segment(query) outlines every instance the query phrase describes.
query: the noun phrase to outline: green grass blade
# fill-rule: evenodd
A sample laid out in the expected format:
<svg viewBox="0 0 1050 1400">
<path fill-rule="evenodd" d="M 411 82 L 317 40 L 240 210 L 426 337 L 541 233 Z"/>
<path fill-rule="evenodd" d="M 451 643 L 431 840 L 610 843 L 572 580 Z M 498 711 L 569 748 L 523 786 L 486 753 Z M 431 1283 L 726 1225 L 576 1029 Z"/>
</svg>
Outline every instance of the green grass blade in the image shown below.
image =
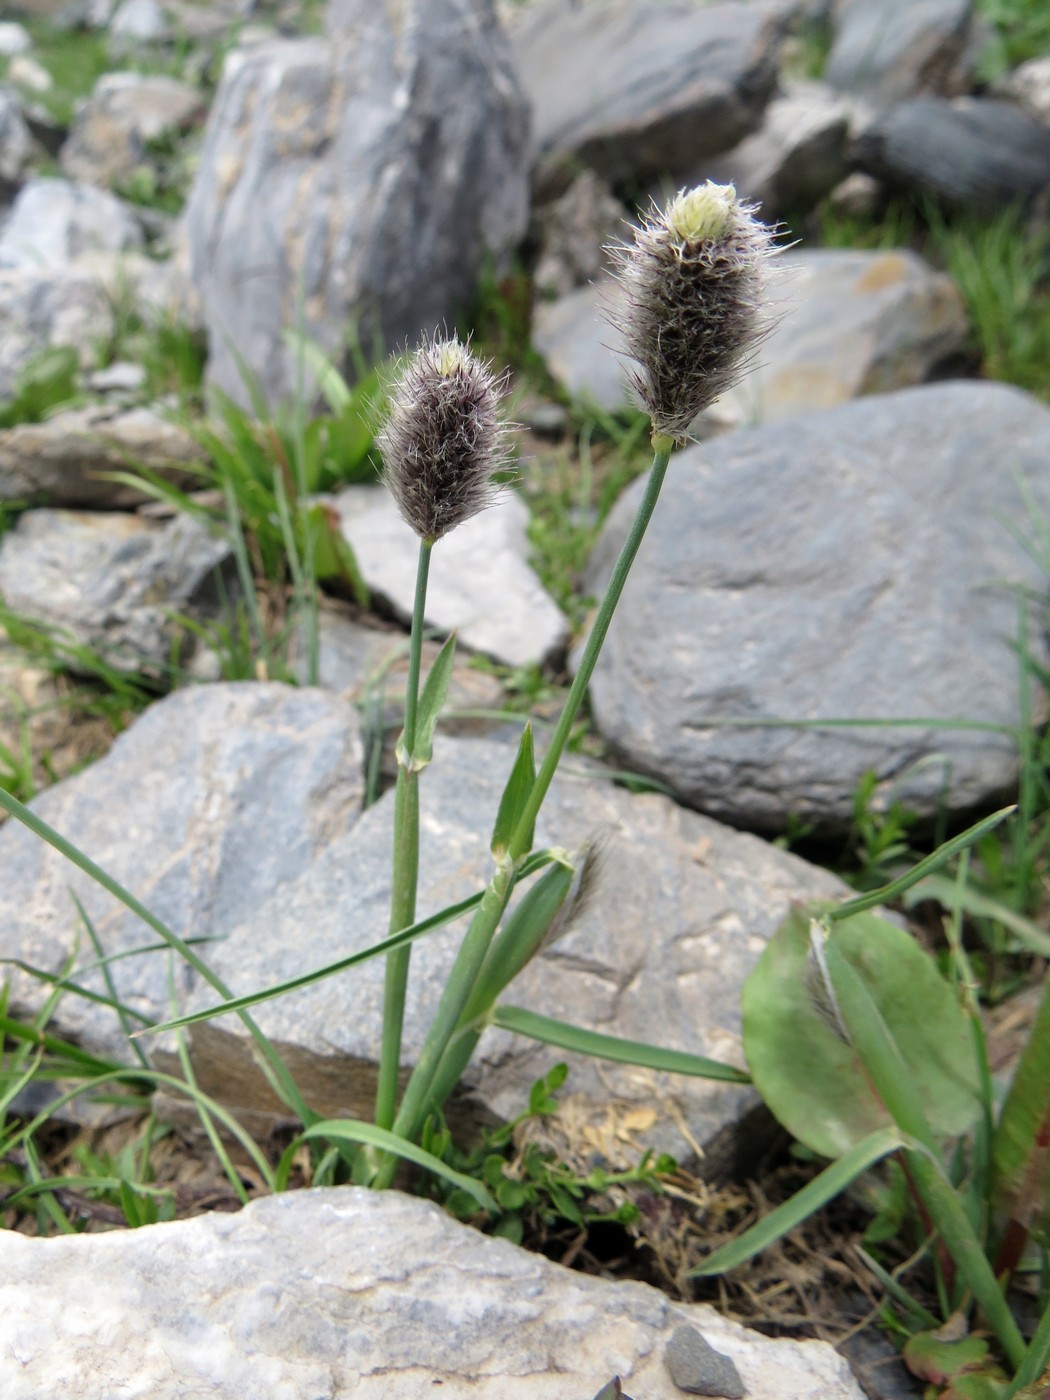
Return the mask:
<svg viewBox="0 0 1050 1400">
<path fill-rule="evenodd" d="M 790 1232 L 811 1215 L 837 1197 L 855 1180 L 879 1161 L 902 1146 L 905 1139 L 894 1126 L 877 1130 L 858 1143 L 788 1200 L 734 1240 L 716 1251 L 690 1272 L 690 1276 L 707 1276 L 726 1272 L 740 1265 Z"/>
<path fill-rule="evenodd" d="M 491 1023 L 509 1031 L 570 1051 L 634 1066 L 739 1084 L 750 1084 L 750 1077 L 746 1072 L 706 1057 L 663 1048 L 641 1042 L 590 1031 L 513 1006 L 498 1006 L 493 1014 Z"/>
<path fill-rule="evenodd" d="M 231 997 L 223 1003 L 137 1031 L 137 1037 L 176 1029 L 232 1012 L 240 1013 L 246 1009 L 308 986 L 376 957 L 383 956 L 395 948 L 406 945 L 470 912 L 480 904 L 483 894 L 476 893 L 356 953 L 267 989 L 240 997 Z M 522 871 L 522 877 L 549 863 L 552 857 L 549 851 L 538 852 Z"/>
<path fill-rule="evenodd" d="M 906 893 L 904 903 L 909 908 L 927 899 L 936 900 L 949 910 L 957 910 L 972 916 L 996 921 L 1015 936 L 1022 946 L 1044 958 L 1050 958 L 1050 935 L 1032 921 L 1019 914 L 998 900 L 968 886 L 960 888 L 954 881 L 942 875 L 928 875 Z"/>
<path fill-rule="evenodd" d="M 1000 824 L 1017 809 L 1015 803 L 988 816 L 939 847 L 902 876 L 878 889 L 848 901 L 831 910 L 826 917 L 833 923 L 855 914 L 866 911 L 900 896 L 955 855 L 965 850 Z"/>
<path fill-rule="evenodd" d="M 149 1068 L 149 1062 L 144 1050 L 136 1041 L 132 1041 L 132 1014 L 120 1000 L 98 933 L 82 902 L 74 891 L 70 891 L 75 907 L 92 943 L 109 996 L 109 1002 L 115 1011 L 123 1033 L 140 1064 L 145 1068 Z"/>
<path fill-rule="evenodd" d="M 491 1195 L 477 1179 L 456 1171 L 428 1152 L 396 1134 L 360 1120 L 327 1120 L 314 1124 L 300 1135 L 297 1141 L 316 1140 L 339 1140 L 361 1144 L 398 1156 L 449 1182 L 468 1193 L 482 1209 L 498 1215 L 499 1208 Z"/>
</svg>

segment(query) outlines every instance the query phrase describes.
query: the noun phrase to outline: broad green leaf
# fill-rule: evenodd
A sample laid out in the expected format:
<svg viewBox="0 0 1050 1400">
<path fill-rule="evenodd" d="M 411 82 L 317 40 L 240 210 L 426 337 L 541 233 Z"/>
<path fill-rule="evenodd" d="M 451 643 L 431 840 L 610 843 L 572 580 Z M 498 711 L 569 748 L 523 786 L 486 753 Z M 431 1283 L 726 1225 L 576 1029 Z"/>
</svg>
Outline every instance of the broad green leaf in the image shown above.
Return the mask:
<svg viewBox="0 0 1050 1400">
<path fill-rule="evenodd" d="M 403 742 L 398 745 L 398 762 L 408 761 L 416 772 L 429 764 L 432 758 L 434 736 L 439 715 L 444 705 L 452 673 L 456 642 L 456 634 L 452 633 L 443 645 L 430 670 L 419 698 L 416 722 L 416 733 L 413 754 L 404 755 Z"/>
<path fill-rule="evenodd" d="M 903 1145 L 904 1139 L 895 1128 L 883 1128 L 865 1137 L 789 1199 L 741 1235 L 706 1258 L 701 1265 L 690 1271 L 690 1276 L 707 1276 L 726 1272 L 746 1261 L 796 1228 L 799 1224 L 840 1194 L 856 1179 L 880 1160 Z"/>
<path fill-rule="evenodd" d="M 513 1032 L 560 1048 L 594 1057 L 656 1070 L 743 1084 L 750 1082 L 747 1074 L 739 1069 L 705 1057 L 659 1047 L 645 1043 L 591 1031 L 519 1008 L 510 1006 L 498 1006 L 493 1015 L 491 1023 Z"/>
<path fill-rule="evenodd" d="M 892 1120 L 876 1093 L 854 1047 L 847 1042 L 827 981 L 813 952 L 809 912 L 795 908 L 775 933 L 746 982 L 742 997 L 744 1051 L 756 1087 L 775 1116 L 796 1138 L 824 1157 L 835 1158 Z M 951 987 L 940 976 L 932 960 L 908 933 L 871 914 L 863 913 L 834 925 L 829 937 L 866 986 L 902 1056 L 925 1115 L 935 1133 L 953 1136 L 964 1131 L 980 1112 L 978 1071 L 970 1027 Z"/>
<path fill-rule="evenodd" d="M 495 1214 L 499 1213 L 498 1205 L 486 1188 L 475 1178 L 456 1171 L 430 1153 L 392 1132 L 360 1120 L 333 1119 L 314 1123 L 299 1136 L 298 1141 L 317 1139 L 364 1144 L 398 1156 L 446 1180 L 471 1195 L 481 1208 Z"/>
<path fill-rule="evenodd" d="M 505 853 L 534 786 L 536 775 L 531 721 L 523 729 L 515 761 L 502 794 L 492 836 L 491 851 L 497 859 Z M 534 827 L 529 833 L 525 850 L 531 849 L 533 843 Z"/>
<path fill-rule="evenodd" d="M 988 1371 L 989 1344 L 987 1340 L 972 1335 L 944 1341 L 937 1331 L 916 1333 L 907 1341 L 902 1354 L 905 1364 L 913 1376 L 941 1386 L 968 1372 Z"/>
<path fill-rule="evenodd" d="M 1006 1096 L 993 1142 L 992 1158 L 995 1177 L 995 1194 L 999 1207 L 1010 1217 L 1034 1233 L 1045 1245 L 1050 1228 L 1050 980 L 1045 981 L 1041 1003 Z"/>
</svg>

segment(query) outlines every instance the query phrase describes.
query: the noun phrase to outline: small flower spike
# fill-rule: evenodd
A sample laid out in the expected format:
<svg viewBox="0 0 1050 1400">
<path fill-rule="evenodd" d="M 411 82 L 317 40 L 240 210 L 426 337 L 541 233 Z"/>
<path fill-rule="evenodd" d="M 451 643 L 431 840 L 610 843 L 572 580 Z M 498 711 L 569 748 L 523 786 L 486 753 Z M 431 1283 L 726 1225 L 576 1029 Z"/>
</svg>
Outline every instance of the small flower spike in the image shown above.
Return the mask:
<svg viewBox="0 0 1050 1400">
<path fill-rule="evenodd" d="M 385 478 L 403 518 L 422 540 L 433 543 L 492 502 L 497 490 L 490 477 L 505 464 L 504 428 L 498 413 L 504 384 L 456 338 L 427 341 L 404 365 L 392 392 L 389 418 L 377 437 L 385 462 Z"/>
<path fill-rule="evenodd" d="M 635 234 L 634 245 L 614 249 L 624 294 L 623 309 L 613 317 L 624 338 L 625 353 L 639 365 L 630 378 L 652 422 L 653 433 L 682 444 L 695 417 L 740 378 L 767 327 L 763 298 L 769 275 L 769 261 L 774 252 L 773 230 L 754 218 L 754 206 L 738 201 L 734 186 L 709 183 L 677 194 L 661 212 L 656 206 Z"/>
</svg>

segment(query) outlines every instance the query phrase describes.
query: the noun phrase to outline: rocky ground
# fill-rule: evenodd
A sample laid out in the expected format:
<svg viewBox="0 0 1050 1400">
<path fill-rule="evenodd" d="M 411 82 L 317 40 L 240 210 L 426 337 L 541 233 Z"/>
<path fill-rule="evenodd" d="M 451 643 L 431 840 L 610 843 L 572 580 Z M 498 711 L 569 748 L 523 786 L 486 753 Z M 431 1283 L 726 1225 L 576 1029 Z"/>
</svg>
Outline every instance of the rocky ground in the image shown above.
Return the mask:
<svg viewBox="0 0 1050 1400">
<path fill-rule="evenodd" d="M 1011 798 L 1038 767 L 1030 742 L 1045 717 L 1050 439 L 1050 343 L 997 359 L 951 229 L 1007 228 L 996 268 L 1046 237 L 1050 210 L 1050 56 L 1012 62 L 969 0 L 745 0 L 656 6 L 640 0 L 412 0 L 410 4 L 29 0 L 0 25 L 0 492 L 0 781 L 186 938 L 211 937 L 208 962 L 240 994 L 373 944 L 386 928 L 393 800 L 386 781 L 414 582 L 414 546 L 344 416 L 296 328 L 345 369 L 471 315 L 478 342 L 511 364 L 519 487 L 436 548 L 427 620 L 436 635 L 458 630 L 460 657 L 423 802 L 421 916 L 469 895 L 488 872 L 487 832 L 527 709 L 542 739 L 635 506 L 645 441 L 607 319 L 617 294 L 605 251 L 652 197 L 707 178 L 732 183 L 792 240 L 773 325 L 749 377 L 696 420 L 695 444 L 678 455 L 592 685 L 589 727 L 551 792 L 538 840 L 567 847 L 604 832 L 603 875 L 583 917 L 514 984 L 519 1007 L 741 1066 L 741 986 L 792 902 L 846 891 L 817 856 L 858 847 L 858 792 L 869 877 L 893 868 L 877 841 L 900 804 L 919 843 Z M 62 1241 L 0 1235 L 0 1375 L 5 1395 L 298 1396 L 535 1396 L 587 1400 L 615 1373 L 638 1400 L 684 1394 L 671 1335 L 686 1320 L 733 1360 L 747 1396 L 858 1397 L 856 1376 L 824 1343 L 767 1339 L 631 1281 L 583 1278 L 459 1225 L 425 1202 L 346 1189 L 259 1200 L 245 1210 Z M 648 1217 L 649 1274 L 672 1286 L 693 1256 L 672 1239 L 687 1216 L 717 1234 L 720 1210 L 753 1211 L 740 1182 L 774 1142 L 750 1088 L 607 1065 L 488 1029 L 456 1107 L 462 1132 L 518 1116 L 534 1083 L 567 1060 L 570 1082 L 551 1140 L 562 1155 L 630 1171 L 645 1150 L 675 1156 L 680 1212 Z M 144 925 L 23 826 L 0 826 L 0 956 L 11 961 L 10 1006 L 93 1055 L 136 1063 L 114 997 L 145 1024 L 216 999 L 193 968 L 142 955 Z M 307 1099 L 329 1117 L 369 1116 L 374 1095 L 382 981 L 377 962 L 258 1007 L 258 1023 L 288 1054 Z M 291 399 L 318 408 L 314 525 L 335 551 L 316 631 L 282 555 L 271 484 L 298 440 Z M 195 1026 L 188 1050 L 199 1084 L 272 1148 L 289 1130 L 238 1021 Z M 404 1046 L 412 1060 L 459 941 L 447 928 L 417 947 Z M 178 1214 L 229 1204 L 196 1142 L 164 1179 L 182 1183 Z M 245 536 L 229 528 L 220 481 L 231 450 L 271 476 L 262 507 L 241 483 Z M 113 964 L 73 974 L 89 995 L 51 996 L 78 937 L 74 895 Z M 198 1119 L 170 1091 L 157 1106 L 186 1135 Z M 68 1213 L 93 1228 L 118 1220 L 79 1195 Z M 173 1039 L 149 1045 L 155 1067 L 182 1073 Z M 1046 324 L 1045 281 L 1028 284 L 1030 324 Z M 78 1103 L 54 1158 L 98 1112 Z M 1046 916 L 1045 870 L 1034 871 L 1027 912 Z M 878 1364 L 862 1373 L 869 1394 L 893 1393 Z M 864 1314 L 845 1263 L 843 1315 Z"/>
</svg>

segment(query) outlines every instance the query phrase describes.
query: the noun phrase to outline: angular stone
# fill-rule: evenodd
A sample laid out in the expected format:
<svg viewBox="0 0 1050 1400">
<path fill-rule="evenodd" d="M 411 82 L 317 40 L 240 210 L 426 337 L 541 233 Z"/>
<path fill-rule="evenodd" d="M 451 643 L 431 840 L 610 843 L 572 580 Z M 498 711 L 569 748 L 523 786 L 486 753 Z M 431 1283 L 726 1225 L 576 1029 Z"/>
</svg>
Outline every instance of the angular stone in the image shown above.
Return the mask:
<svg viewBox="0 0 1050 1400">
<path fill-rule="evenodd" d="M 211 344 L 210 376 L 215 384 L 243 401 L 246 394 L 234 353 L 239 352 L 272 398 L 290 397 L 296 386 L 295 354 L 284 338 L 287 327 L 300 324 L 329 351 L 341 351 L 349 322 L 367 347 L 379 336 L 388 349 L 412 342 L 423 331 L 455 322 L 471 299 L 486 260 L 502 257 L 524 234 L 527 222 L 527 113 L 490 0 L 340 1 L 328 10 L 328 40 L 275 41 L 231 54 L 216 95 L 185 220 L 194 282 L 202 298 Z"/>
<path fill-rule="evenodd" d="M 855 158 L 863 169 L 892 185 L 957 204 L 997 208 L 1010 203 L 1032 199 L 1050 185 L 1050 141 L 1045 124 L 1027 115 L 1011 102 L 980 98 L 964 98 L 953 102 L 935 98 L 919 98 L 896 105 L 864 129 L 855 141 Z"/>
<path fill-rule="evenodd" d="M 198 480 L 187 468 L 201 459 L 202 451 L 187 432 L 145 406 L 124 410 L 94 406 L 64 411 L 35 424 L 23 424 L 0 431 L 0 500 L 34 501 L 43 497 L 50 505 L 83 508 L 119 508 L 139 504 L 151 497 L 139 489 L 103 478 L 105 473 L 128 472 L 137 464 L 166 476 L 176 485 L 187 486 Z"/>
<path fill-rule="evenodd" d="M 73 179 L 104 186 L 114 186 L 127 182 L 138 168 L 150 165 L 150 143 L 177 137 L 204 118 L 206 107 L 199 91 L 188 84 L 163 75 L 144 76 L 122 72 L 102 75 L 90 98 L 79 108 L 68 139 L 61 152 L 62 169 Z"/>
<path fill-rule="evenodd" d="M 539 0 L 524 7 L 511 35 L 519 71 L 534 109 L 534 137 L 541 181 L 551 185 L 584 164 L 611 182 L 636 181 L 690 170 L 700 160 L 730 148 L 758 125 L 764 105 L 774 86 L 784 9 L 772 3 L 718 3 L 700 7 L 678 0 L 656 6 L 637 0 L 569 5 L 563 0 Z"/>
<path fill-rule="evenodd" d="M 462 645 L 512 667 L 542 663 L 566 646 L 569 625 L 528 564 L 527 508 L 517 495 L 508 491 L 495 503 L 443 538 L 433 550 L 426 609 L 426 623 L 444 634 L 456 629 Z M 368 589 L 406 622 L 412 616 L 419 540 L 400 517 L 388 492 L 374 488 L 351 488 L 336 498 L 344 533 L 351 542 Z"/>
<path fill-rule="evenodd" d="M 973 10 L 970 0 L 850 0 L 838 7 L 834 40 L 824 72 L 825 82 L 846 92 L 884 102 L 898 101 L 922 93 L 953 95 L 968 89 L 973 54 L 969 47 Z"/>
<path fill-rule="evenodd" d="M 753 1400 L 864 1400 L 845 1363 L 827 1343 L 768 1338 L 722 1318 L 709 1306 L 676 1304 L 650 1286 L 588 1277 L 453 1221 L 435 1205 L 397 1193 L 348 1188 L 292 1192 L 257 1201 L 235 1216 L 217 1213 L 131 1231 L 36 1240 L 9 1231 L 0 1236 L 0 1379 L 7 1400 L 36 1400 L 61 1393 L 72 1375 L 84 1395 L 222 1395 L 225 1400 L 303 1400 L 352 1395 L 355 1400 L 416 1400 L 433 1392 L 451 1400 L 584 1400 L 615 1371 L 643 1400 L 680 1400 L 662 1359 L 669 1336 L 682 1321 L 696 1325 L 733 1360 Z"/>
<path fill-rule="evenodd" d="M 968 320 L 963 300 L 950 277 L 933 269 L 910 249 L 875 250 L 795 249 L 784 256 L 788 275 L 775 292 L 783 315 L 760 348 L 753 371 L 711 407 L 707 416 L 720 426 L 754 425 L 838 405 L 865 395 L 884 393 L 918 384 L 961 359 L 968 349 Z"/>
<path fill-rule="evenodd" d="M 10 91 L 0 88 L 0 182 L 11 186 L 21 178 L 29 160 L 31 144 L 30 134 L 17 99 Z"/>
<path fill-rule="evenodd" d="M 544 297 L 564 295 L 595 277 L 610 265 L 605 246 L 621 241 L 626 233 L 628 210 L 593 171 L 584 169 L 573 181 L 567 190 L 544 209 L 540 216 L 538 234 L 541 248 L 533 278 L 536 291 Z"/>
<path fill-rule="evenodd" d="M 928 819 L 943 808 L 957 814 L 999 799 L 1017 779 L 1016 746 L 994 727 L 1019 723 L 1017 586 L 1043 597 L 1046 578 L 1010 529 L 1033 530 L 1019 480 L 1042 515 L 1050 514 L 1050 410 L 1019 390 L 993 383 L 959 381 L 867 398 L 834 410 L 729 436 L 676 457 L 596 672 L 590 693 L 597 725 L 630 765 L 668 782 L 688 803 L 745 827 L 781 831 L 792 817 L 826 832 L 848 826 L 855 787 L 868 769 L 878 776 L 877 804 L 896 798 Z M 616 505 L 592 561 L 586 583 L 593 592 L 603 586 L 638 499 L 637 484 Z M 992 728 L 769 728 L 769 721 L 826 719 L 967 720 Z M 1033 624 L 1027 641 L 1037 664 L 1047 664 L 1046 635 Z"/>
<path fill-rule="evenodd" d="M 141 226 L 126 204 L 109 193 L 87 185 L 56 178 L 37 178 L 24 186 L 0 229 L 0 269 L 42 270 L 62 267 L 87 253 L 100 252 L 120 252 L 142 248 L 143 240 Z"/>
<path fill-rule="evenodd" d="M 521 973 L 502 1000 L 586 1027 L 740 1064 L 740 993 L 744 979 L 794 899 L 832 898 L 844 888 L 833 876 L 771 846 L 684 810 L 662 795 L 630 795 L 573 760 L 556 779 L 540 816 L 536 845 L 576 846 L 598 834 L 606 841 L 593 892 L 575 924 Z M 645 1072 L 588 1059 L 489 1029 L 464 1082 L 484 1113 L 511 1119 L 524 1109 L 532 1083 L 562 1059 L 569 1063 L 575 1143 L 601 1151 L 608 1160 L 636 1160 L 644 1145 L 684 1158 L 733 1127 L 754 1103 L 753 1091 L 740 1085 Z M 350 835 L 334 841 L 305 874 L 252 912 L 209 957 L 213 967 L 241 993 L 272 986 L 382 941 L 388 925 L 394 793 L 389 792 L 365 813 Z M 335 1116 L 368 1117 L 374 1097 L 383 997 L 383 960 L 378 958 L 253 1010 L 262 1030 L 292 1051 L 306 1101 Z M 515 751 L 512 743 L 446 737 L 439 732 L 433 761 L 421 781 L 420 919 L 483 888 L 493 871 L 488 849 L 492 824 Z M 280 1112 L 254 1065 L 240 1023 L 227 1016 L 191 1028 L 188 1041 L 202 1086 L 249 1119 Z M 403 1046 L 405 1067 L 415 1062 L 462 935 L 462 923 L 431 933 L 413 948 Z M 212 1006 L 216 996 L 198 988 L 186 1009 Z M 163 1045 L 151 1050 L 164 1066 L 172 1062 Z M 302 929 L 309 929 L 309 949 L 304 953 Z"/>
<path fill-rule="evenodd" d="M 923 380 L 963 353 L 967 343 L 967 320 L 962 300 L 948 276 L 934 271 L 909 249 L 878 252 L 805 248 L 784 255 L 789 274 L 775 292 L 783 315 L 761 347 L 754 367 L 737 388 L 724 395 L 694 426 L 698 434 L 783 418 L 814 409 L 834 406 L 857 396 L 904 387 Z M 592 400 L 610 412 L 633 403 L 618 354 L 623 341 L 605 313 L 616 301 L 617 285 L 610 281 L 577 291 L 537 310 L 533 339 L 555 378 L 574 396 Z"/>
<path fill-rule="evenodd" d="M 1050 55 L 1030 59 L 1013 70 L 996 88 L 996 93 L 1016 102 L 1030 115 L 1050 127 Z"/>
<path fill-rule="evenodd" d="M 201 523 L 183 514 L 158 527 L 135 515 L 42 509 L 26 511 L 0 542 L 0 592 L 11 611 L 58 630 L 79 645 L 88 646 L 119 671 L 164 674 L 176 629 L 172 614 L 182 612 L 198 616 L 219 607 L 214 573 L 231 558 L 228 542 L 214 537 Z M 77 670 L 76 657 L 71 657 L 70 669 Z"/>
<path fill-rule="evenodd" d="M 32 810 L 74 842 L 182 937 L 221 937 L 254 906 L 297 875 L 356 820 L 363 790 L 361 740 L 355 710 L 329 692 L 270 684 L 217 684 L 181 690 L 152 706 L 117 741 L 105 759 L 35 798 Z M 70 891 L 80 897 L 107 951 L 115 953 L 158 943 L 152 931 L 19 823 L 8 821 L 0 831 L 0 863 L 11 875 L 0 888 L 0 954 L 55 972 L 62 968 L 79 939 L 81 966 L 95 959 L 78 922 Z M 68 993 L 62 1000 L 51 1025 L 57 1034 L 71 1034 L 96 1051 L 129 1061 L 129 1048 L 112 1011 Z M 136 1013 L 153 1018 L 164 1015 L 168 1002 L 168 956 L 156 953 L 111 963 L 118 994 Z M 25 974 L 5 969 L 12 982 L 12 1004 L 34 1013 L 47 998 L 50 988 Z M 188 988 L 197 975 L 176 960 L 175 983 Z M 98 971 L 76 975 L 76 981 L 105 993 Z M 217 944 L 199 950 L 209 961 Z"/>
<path fill-rule="evenodd" d="M 742 1400 L 746 1393 L 738 1371 L 731 1358 L 715 1350 L 696 1328 L 688 1324 L 681 1324 L 676 1327 L 667 1344 L 666 1359 L 671 1376 L 678 1388 L 686 1393 L 723 1398 L 727 1400 Z"/>
<path fill-rule="evenodd" d="M 761 127 L 726 154 L 698 165 L 686 184 L 696 184 L 707 178 L 734 185 L 739 195 L 760 204 L 762 218 L 768 222 L 810 210 L 842 179 L 846 171 L 846 140 L 850 122 L 850 105 L 829 87 L 816 82 L 797 82 L 768 104 Z"/>
<path fill-rule="evenodd" d="M 110 45 L 119 51 L 142 45 L 159 43 L 171 37 L 172 31 L 162 6 L 155 0 L 123 0 L 117 5 L 108 24 Z"/>
<path fill-rule="evenodd" d="M 5 329 L 0 341 L 0 399 L 10 395 L 22 370 L 43 351 L 53 346 L 73 346 L 83 368 L 93 363 L 99 341 L 113 334 L 113 305 L 98 277 L 89 269 L 78 267 L 0 270 L 0 323 Z"/>
</svg>

